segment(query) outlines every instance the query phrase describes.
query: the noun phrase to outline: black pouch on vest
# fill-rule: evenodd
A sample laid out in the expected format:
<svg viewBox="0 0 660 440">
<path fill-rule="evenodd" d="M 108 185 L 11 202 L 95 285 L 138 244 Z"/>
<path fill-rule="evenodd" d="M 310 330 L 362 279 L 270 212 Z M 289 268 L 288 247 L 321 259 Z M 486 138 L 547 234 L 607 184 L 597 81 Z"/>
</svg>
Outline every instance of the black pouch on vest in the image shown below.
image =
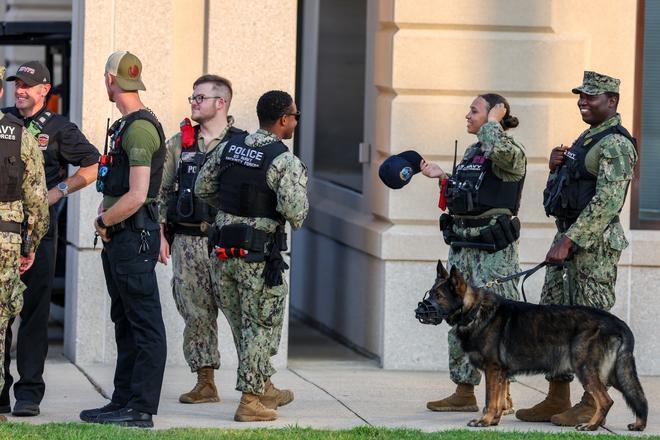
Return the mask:
<svg viewBox="0 0 660 440">
<path fill-rule="evenodd" d="M 444 242 L 449 245 L 453 242 L 460 239 L 458 235 L 453 232 L 453 217 L 447 213 L 443 213 L 439 219 L 439 225 L 443 235 Z"/>
<path fill-rule="evenodd" d="M 129 191 L 129 180 L 130 166 L 128 162 L 128 157 L 126 154 L 116 153 L 111 153 L 112 162 L 106 175 L 102 177 L 102 189 L 103 194 L 115 197 L 120 197 Z"/>
<path fill-rule="evenodd" d="M 234 224 L 230 225 L 225 225 L 220 229 L 218 239 L 218 244 L 223 247 L 235 247 L 250 250 L 252 241 L 252 234 L 253 228 L 245 224 Z"/>
<path fill-rule="evenodd" d="M 507 245 L 511 243 L 515 242 L 516 238 L 514 236 L 513 232 L 513 228 L 511 224 L 511 219 L 507 216 L 499 216 L 497 219 L 498 224 L 499 224 L 504 235 L 506 239 Z"/>
<path fill-rule="evenodd" d="M 495 246 L 497 251 L 501 250 L 507 247 L 510 243 L 507 236 L 504 231 L 502 226 L 499 222 L 485 229 L 490 230 L 493 237 Z"/>
<path fill-rule="evenodd" d="M 260 230 L 258 230 L 246 224 L 233 224 L 224 226 L 219 230 L 218 246 L 229 248 L 234 247 L 244 249 L 249 251 L 265 253 L 267 243 L 271 240 L 272 235 Z"/>
<path fill-rule="evenodd" d="M 482 243 L 489 244 L 496 244 L 495 238 L 493 232 L 492 227 L 485 227 L 487 228 L 483 228 L 480 232 L 480 240 Z"/>
<path fill-rule="evenodd" d="M 514 239 L 515 242 L 519 239 L 520 235 L 521 224 L 519 218 L 515 217 L 511 219 L 510 223 L 511 229 Z"/>
</svg>

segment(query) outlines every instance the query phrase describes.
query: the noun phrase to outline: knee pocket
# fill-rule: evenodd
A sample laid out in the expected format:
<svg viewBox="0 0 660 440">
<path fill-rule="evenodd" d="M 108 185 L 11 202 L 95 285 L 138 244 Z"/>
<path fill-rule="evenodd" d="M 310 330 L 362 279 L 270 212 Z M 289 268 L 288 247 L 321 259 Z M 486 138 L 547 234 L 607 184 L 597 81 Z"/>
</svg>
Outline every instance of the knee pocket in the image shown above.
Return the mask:
<svg viewBox="0 0 660 440">
<path fill-rule="evenodd" d="M 156 283 L 154 270 L 156 261 L 148 260 L 141 262 L 121 262 L 116 264 L 117 281 L 128 294 L 139 296 L 148 296 L 153 294 L 153 287 Z"/>
</svg>

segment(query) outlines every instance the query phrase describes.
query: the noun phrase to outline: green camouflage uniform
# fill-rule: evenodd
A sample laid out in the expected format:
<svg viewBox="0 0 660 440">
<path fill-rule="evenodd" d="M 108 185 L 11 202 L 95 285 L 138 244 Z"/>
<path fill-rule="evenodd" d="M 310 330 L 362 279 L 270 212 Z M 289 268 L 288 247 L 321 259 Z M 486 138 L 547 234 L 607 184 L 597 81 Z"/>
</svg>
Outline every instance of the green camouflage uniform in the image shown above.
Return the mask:
<svg viewBox="0 0 660 440">
<path fill-rule="evenodd" d="M 576 244 L 565 269 L 550 266 L 547 270 L 541 297 L 541 304 L 570 304 L 570 295 L 574 304 L 585 305 L 609 311 L 615 303 L 615 286 L 617 274 L 617 263 L 623 250 L 628 246 L 621 223 L 611 221 L 618 215 L 624 204 L 629 183 L 632 178 L 637 158 L 635 147 L 630 141 L 620 134 L 613 134 L 607 136 L 590 149 L 585 160 L 587 170 L 597 176 L 596 193 L 584 210 L 580 214 L 577 221 L 564 233 Z M 618 114 L 599 125 L 587 131 L 587 138 L 622 122 Z M 563 237 L 563 233 L 557 232 L 553 241 L 553 246 Z M 557 175 L 552 173 L 550 179 Z M 564 270 L 567 275 L 564 280 Z"/>
<path fill-rule="evenodd" d="M 0 202 L 0 220 L 21 223 L 27 217 L 32 243 L 32 251 L 35 251 L 41 239 L 48 230 L 49 216 L 43 158 L 42 154 L 35 139 L 23 129 L 21 141 L 21 158 L 25 165 L 22 185 L 23 199 L 18 201 L 10 202 Z M 20 234 L 0 231 L 0 359 L 4 359 L 5 341 L 7 326 L 10 319 L 18 315 L 23 305 L 23 298 L 22 294 L 26 286 L 21 282 L 19 273 L 21 240 Z M 0 368 L 0 389 L 4 384 L 4 368 Z M 0 119 L 4 115 L 0 111 Z"/>
<path fill-rule="evenodd" d="M 547 267 L 540 304 L 584 305 L 609 311 L 615 303 L 615 286 L 617 275 L 617 264 L 621 254 L 628 244 L 621 223 L 612 221 L 622 209 L 629 184 L 633 176 L 637 155 L 634 145 L 619 133 L 606 136 L 590 148 L 585 158 L 585 168 L 597 178 L 595 195 L 581 212 L 576 221 L 565 233 L 557 232 L 553 240 L 553 246 L 566 234 L 574 244 L 565 268 Z M 574 94 L 598 95 L 608 92 L 619 93 L 620 80 L 591 71 L 585 71 L 582 85 L 572 90 Z M 599 125 L 583 132 L 588 138 L 621 122 L 621 115 L 617 114 Z M 555 378 L 545 375 L 548 380 L 572 380 L 572 373 Z M 549 181 L 557 177 L 557 173 L 550 173 Z"/>
<path fill-rule="evenodd" d="M 516 242 L 497 252 L 491 253 L 484 250 L 470 248 L 450 249 L 448 259 L 448 267 L 456 266 L 465 275 L 467 280 L 476 286 L 482 286 L 496 278 L 519 272 L 518 243 Z M 518 181 L 524 177 L 526 172 L 526 158 L 523 146 L 504 131 L 499 123 L 488 122 L 482 126 L 477 134 L 483 152 L 492 161 L 494 174 L 505 181 Z M 481 378 L 481 373 L 471 365 L 461 347 L 454 327 L 448 332 L 450 378 L 455 383 L 479 385 Z M 490 288 L 495 292 L 509 299 L 519 300 L 519 293 L 514 280 Z M 453 231 L 464 239 L 478 237 L 481 230 L 490 226 L 465 228 L 454 225 Z M 512 214 L 508 209 L 493 209 L 473 218 L 493 217 L 489 225 L 495 225 L 497 215 Z M 466 150 L 465 156 L 478 145 L 474 144 Z"/>
<path fill-rule="evenodd" d="M 266 287 L 263 274 L 265 262 L 248 263 L 239 258 L 223 261 L 213 258 L 211 276 L 220 306 L 231 327 L 239 359 L 236 389 L 246 393 L 263 394 L 265 381 L 276 372 L 270 361 L 270 357 L 276 354 L 279 347 L 288 288 L 286 283 L 273 287 Z M 296 229 L 300 227 L 306 217 L 309 207 L 307 195 L 307 171 L 301 161 L 290 152 L 285 152 L 274 159 L 267 171 L 267 186 L 277 194 L 277 211 Z M 219 164 L 224 143 L 208 157 L 197 178 L 195 194 L 211 206 L 219 207 Z M 268 233 L 274 233 L 279 225 L 277 221 L 267 218 L 250 218 L 235 216 L 219 211 L 215 223 L 219 227 L 230 224 L 243 223 Z M 261 129 L 246 138 L 245 143 L 252 148 L 261 147 L 280 140 L 274 135 Z"/>
<path fill-rule="evenodd" d="M 591 146 L 585 158 L 585 166 L 588 172 L 597 178 L 595 194 L 588 204 L 581 212 L 575 222 L 564 234 L 557 232 L 553 241 L 554 246 L 565 234 L 574 244 L 566 269 L 551 267 L 547 269 L 541 297 L 541 304 L 576 304 L 589 306 L 609 311 L 615 302 L 616 265 L 623 249 L 628 245 L 621 224 L 613 221 L 623 207 L 628 187 L 633 175 L 637 155 L 634 145 L 622 135 L 617 133 L 605 136 L 595 145 Z M 591 71 L 584 71 L 583 84 L 571 90 L 575 94 L 598 95 L 609 93 L 619 93 L 620 80 L 606 75 Z M 617 114 L 599 125 L 586 130 L 582 135 L 586 136 L 585 145 L 591 137 L 611 127 L 621 124 L 621 116 Z M 558 176 L 556 172 L 549 175 L 549 183 Z"/>
<path fill-rule="evenodd" d="M 171 249 L 173 270 L 172 289 L 176 306 L 185 323 L 183 338 L 183 348 L 184 356 L 193 373 L 204 367 L 212 367 L 216 369 L 220 368 L 220 354 L 218 348 L 218 334 L 217 325 L 218 307 L 211 284 L 210 263 L 206 237 L 176 234 Z M 168 194 L 174 191 L 177 170 L 181 152 L 181 133 L 177 133 L 166 142 L 167 149 L 159 198 L 159 211 L 160 223 L 167 223 L 167 206 Z M 234 122 L 234 118 L 229 115 L 227 128 L 206 146 L 201 133 L 197 140 L 199 151 L 209 154 L 222 140 Z"/>
</svg>

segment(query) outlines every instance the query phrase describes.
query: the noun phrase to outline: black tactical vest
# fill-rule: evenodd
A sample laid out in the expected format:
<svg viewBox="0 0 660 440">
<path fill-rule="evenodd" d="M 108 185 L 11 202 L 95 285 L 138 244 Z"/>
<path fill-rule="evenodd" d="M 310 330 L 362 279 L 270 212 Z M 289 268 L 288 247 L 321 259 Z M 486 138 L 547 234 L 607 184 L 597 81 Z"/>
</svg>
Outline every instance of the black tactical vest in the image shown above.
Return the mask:
<svg viewBox="0 0 660 440">
<path fill-rule="evenodd" d="M 617 133 L 622 135 L 636 145 L 636 141 L 622 125 L 615 125 L 590 137 L 585 133 L 576 140 L 565 155 L 565 162 L 557 170 L 555 179 L 548 182 L 544 192 L 544 205 L 547 216 L 552 216 L 564 220 L 575 220 L 595 195 L 596 190 L 597 176 L 592 174 L 587 170 L 585 161 L 589 151 L 605 137 Z"/>
<path fill-rule="evenodd" d="M 269 167 L 275 158 L 289 149 L 280 141 L 256 148 L 248 147 L 243 139 L 237 139 L 227 143 L 223 150 L 220 165 L 219 177 L 220 183 L 220 210 L 227 213 L 243 217 L 263 217 L 281 221 L 281 215 L 276 211 L 277 203 L 277 196 L 267 185 L 266 175 Z"/>
<path fill-rule="evenodd" d="M 492 161 L 485 156 L 480 148 L 480 144 L 476 144 L 460 164 L 456 167 L 456 171 L 450 180 L 445 192 L 448 210 L 451 215 L 461 215 L 471 216 L 478 215 L 495 208 L 507 208 L 515 215 L 518 211 L 525 177 L 516 182 L 505 182 L 495 175 L 492 169 Z"/>
<path fill-rule="evenodd" d="M 25 169 L 25 164 L 21 158 L 21 144 L 23 125 L 23 121 L 11 114 L 5 114 L 0 121 L 0 202 L 10 202 L 17 201 L 22 199 L 22 186 Z"/>
<path fill-rule="evenodd" d="M 175 178 L 174 191 L 168 195 L 168 204 L 167 217 L 168 221 L 175 224 L 180 223 L 198 223 L 202 222 L 213 223 L 218 210 L 203 202 L 194 195 L 195 181 L 207 154 L 198 150 L 199 124 L 195 128 L 194 144 L 186 149 L 182 147 Z M 231 140 L 241 141 L 247 136 L 247 132 L 231 126 L 220 143 Z"/>
<path fill-rule="evenodd" d="M 67 171 L 66 167 L 62 166 L 58 159 L 60 147 L 59 131 L 68 123 L 66 118 L 50 111 L 43 109 L 34 116 L 25 120 L 16 107 L 9 107 L 1 110 L 25 121 L 21 124 L 25 126 L 25 130 L 37 139 L 38 144 L 43 154 L 44 160 L 44 166 L 47 188 L 50 189 L 54 187 L 66 177 Z"/>
<path fill-rule="evenodd" d="M 100 166 L 98 179 L 102 182 L 96 187 L 105 195 L 118 197 L 123 195 L 129 191 L 129 182 L 130 168 L 128 155 L 122 147 L 122 138 L 128 127 L 137 120 L 142 119 L 147 120 L 156 127 L 160 140 L 159 149 L 153 154 L 150 169 L 150 180 L 147 197 L 154 198 L 158 195 L 162 177 L 162 171 L 165 158 L 165 136 L 161 125 L 157 118 L 148 110 L 140 109 L 115 122 L 110 128 L 108 134 L 110 138 L 110 150 L 108 154 L 109 165 L 105 166 Z"/>
</svg>

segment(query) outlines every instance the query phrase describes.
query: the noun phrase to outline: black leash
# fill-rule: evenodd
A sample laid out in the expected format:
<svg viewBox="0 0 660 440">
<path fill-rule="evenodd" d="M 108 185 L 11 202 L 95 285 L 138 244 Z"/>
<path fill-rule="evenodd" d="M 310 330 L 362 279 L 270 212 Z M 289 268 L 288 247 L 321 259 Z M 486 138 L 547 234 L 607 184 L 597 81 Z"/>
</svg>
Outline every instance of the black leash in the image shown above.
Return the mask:
<svg viewBox="0 0 660 440">
<path fill-rule="evenodd" d="M 528 278 L 540 269 L 551 263 L 544 261 L 534 267 L 530 269 L 516 273 L 503 277 L 496 278 L 495 280 L 486 283 L 485 287 L 491 288 L 491 287 L 519 278 L 523 276 L 521 284 L 521 291 L 524 302 L 528 302 L 525 293 L 524 288 L 524 284 L 527 278 Z"/>
</svg>

